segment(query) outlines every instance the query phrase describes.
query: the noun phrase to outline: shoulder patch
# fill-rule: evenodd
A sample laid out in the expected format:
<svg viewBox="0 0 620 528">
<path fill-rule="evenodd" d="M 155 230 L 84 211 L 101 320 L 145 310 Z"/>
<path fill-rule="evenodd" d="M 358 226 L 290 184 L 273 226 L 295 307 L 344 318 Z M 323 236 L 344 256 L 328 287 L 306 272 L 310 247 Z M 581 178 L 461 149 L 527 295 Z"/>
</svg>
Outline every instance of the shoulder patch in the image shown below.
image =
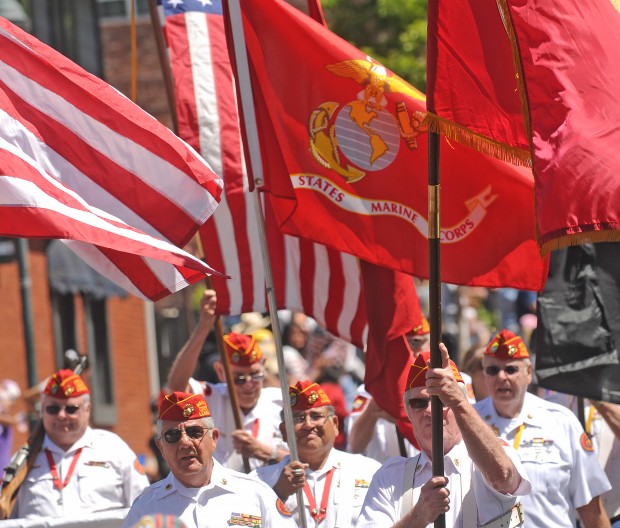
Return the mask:
<svg viewBox="0 0 620 528">
<path fill-rule="evenodd" d="M 352 412 L 361 412 L 365 406 L 367 401 L 369 399 L 363 396 L 359 395 L 354 399 L 353 405 L 352 403 Z"/>
<path fill-rule="evenodd" d="M 501 437 L 497 437 L 498 440 L 502 446 L 509 446 L 508 442 L 502 438 Z"/>
<path fill-rule="evenodd" d="M 276 502 L 276 508 L 277 510 L 283 517 L 288 518 L 292 516 L 291 512 L 288 509 L 283 501 L 279 498 L 278 498 Z"/>
<path fill-rule="evenodd" d="M 139 474 L 144 475 L 145 475 L 145 470 L 138 459 L 137 457 L 134 461 L 134 468 Z"/>
<path fill-rule="evenodd" d="M 593 450 L 593 445 L 590 438 L 588 434 L 584 432 L 581 436 L 580 438 L 580 442 L 581 446 L 585 451 L 592 452 Z"/>
</svg>

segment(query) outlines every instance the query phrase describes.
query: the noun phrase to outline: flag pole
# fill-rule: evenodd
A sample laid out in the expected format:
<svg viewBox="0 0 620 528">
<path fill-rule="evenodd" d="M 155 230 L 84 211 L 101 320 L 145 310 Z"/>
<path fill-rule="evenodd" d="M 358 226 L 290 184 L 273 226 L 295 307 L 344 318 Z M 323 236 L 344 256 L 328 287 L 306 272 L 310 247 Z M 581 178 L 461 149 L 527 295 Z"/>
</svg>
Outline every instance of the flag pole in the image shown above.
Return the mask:
<svg viewBox="0 0 620 528">
<path fill-rule="evenodd" d="M 256 186 L 264 183 L 262 160 L 255 115 L 245 40 L 239 0 L 227 0 L 226 5 L 230 22 L 234 60 L 238 83 L 237 89 L 239 94 L 244 136 L 247 151 L 249 155 L 249 166 L 255 185 L 252 190 L 252 194 L 255 205 L 256 219 L 265 274 L 265 284 L 273 334 L 276 348 L 276 354 L 282 395 L 284 420 L 291 461 L 299 461 L 288 383 L 283 356 L 281 335 L 277 309 L 271 264 L 267 244 L 266 230 L 261 201 Z M 299 522 L 300 528 L 306 528 L 306 522 L 303 489 L 298 489 L 296 493 L 299 515 Z"/>
<path fill-rule="evenodd" d="M 148 0 L 150 16 L 163 75 L 171 118 L 173 132 L 178 135 L 178 122 L 176 110 L 173 77 L 164 43 L 161 23 L 155 0 Z M 234 386 L 230 365 L 223 341 L 223 329 L 221 318 L 217 315 L 214 327 L 217 347 L 224 370 L 232 413 L 236 429 L 243 429 L 238 401 Z M 199 232 L 195 238 L 199 258 L 204 260 L 204 255 L 202 242 Z M 245 473 L 249 473 L 251 469 L 248 457 L 242 456 L 242 460 Z M 208 289 L 212 289 L 212 283 L 209 277 L 205 277 L 205 284 Z"/>
</svg>

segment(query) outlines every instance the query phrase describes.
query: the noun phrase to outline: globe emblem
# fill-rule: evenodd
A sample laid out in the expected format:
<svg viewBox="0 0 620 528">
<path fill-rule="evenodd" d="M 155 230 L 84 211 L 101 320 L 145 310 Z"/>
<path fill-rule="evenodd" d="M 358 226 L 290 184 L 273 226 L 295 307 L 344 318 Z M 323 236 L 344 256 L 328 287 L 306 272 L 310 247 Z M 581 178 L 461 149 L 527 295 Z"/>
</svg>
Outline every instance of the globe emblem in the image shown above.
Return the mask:
<svg viewBox="0 0 620 528">
<path fill-rule="evenodd" d="M 335 134 L 340 151 L 355 165 L 369 171 L 379 171 L 390 165 L 397 155 L 400 142 L 400 136 L 398 127 L 392 114 L 383 109 L 379 110 L 366 106 L 363 102 L 358 100 L 345 105 L 338 113 L 335 123 Z"/>
</svg>

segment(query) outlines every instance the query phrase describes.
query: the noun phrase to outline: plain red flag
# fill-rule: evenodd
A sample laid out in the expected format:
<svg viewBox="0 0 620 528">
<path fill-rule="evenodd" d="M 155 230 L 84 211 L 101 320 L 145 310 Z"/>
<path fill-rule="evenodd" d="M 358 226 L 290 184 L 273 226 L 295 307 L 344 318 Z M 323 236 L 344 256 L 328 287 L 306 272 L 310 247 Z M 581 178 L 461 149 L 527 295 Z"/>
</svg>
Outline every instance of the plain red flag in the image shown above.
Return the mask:
<svg viewBox="0 0 620 528">
<path fill-rule="evenodd" d="M 366 261 L 422 277 L 428 277 L 427 219 L 427 136 L 421 125 L 426 102 L 423 95 L 385 68 L 282 0 L 241 0 L 241 6 L 263 161 L 265 184 L 282 230 L 354 255 Z M 442 157 L 442 277 L 446 282 L 494 287 L 503 286 L 539 290 L 544 282 L 546 262 L 540 258 L 535 239 L 533 180 L 530 172 L 484 156 L 461 145 L 445 142 Z"/>
<path fill-rule="evenodd" d="M 413 444 L 418 446 L 413 434 L 411 423 L 406 414 L 403 400 L 409 368 L 413 360 L 413 356 L 404 335 L 418 325 L 422 318 L 420 305 L 412 277 L 400 272 L 396 272 L 361 261 L 361 266 L 369 327 L 368 340 L 365 361 L 365 387 L 379 405 L 383 409 L 396 418 L 399 431 Z"/>
<path fill-rule="evenodd" d="M 539 241 L 544 252 L 567 245 L 587 242 L 620 240 L 620 177 L 619 125 L 620 101 L 616 93 L 620 80 L 620 8 L 615 0 L 546 2 L 539 0 L 468 1 L 460 0 L 430 0 L 429 4 L 428 61 L 428 87 L 442 132 L 509 159 L 529 148 L 536 180 L 536 213 Z"/>
</svg>

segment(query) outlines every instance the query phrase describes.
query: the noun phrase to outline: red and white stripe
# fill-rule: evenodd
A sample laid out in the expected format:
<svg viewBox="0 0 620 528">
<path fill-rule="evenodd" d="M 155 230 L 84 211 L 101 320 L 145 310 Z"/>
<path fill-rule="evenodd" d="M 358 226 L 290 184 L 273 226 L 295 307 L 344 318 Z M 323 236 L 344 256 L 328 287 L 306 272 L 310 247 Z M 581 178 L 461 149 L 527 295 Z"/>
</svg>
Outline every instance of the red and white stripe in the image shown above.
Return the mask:
<svg viewBox="0 0 620 528">
<path fill-rule="evenodd" d="M 24 222 L 1 223 L 0 232 L 11 236 L 65 237 L 75 240 L 69 246 L 92 266 L 135 295 L 158 299 L 204 277 L 211 269 L 175 247 L 185 245 L 216 208 L 222 188 L 221 180 L 192 148 L 108 84 L 89 74 L 68 59 L 5 20 L 0 19 L 0 136 L 4 142 L 0 158 L 4 183 L 0 190 L 3 206 L 17 212 L 16 206 L 24 208 Z M 19 165 L 15 156 L 19 150 L 24 154 Z M 24 173 L 14 172 L 16 166 Z"/>
<path fill-rule="evenodd" d="M 225 39 L 222 16 L 191 12 L 171 16 L 166 19 L 166 33 L 175 81 L 180 136 L 196 148 L 224 179 L 225 191 L 217 211 L 201 229 L 205 254 L 212 266 L 233 278 L 227 280 L 213 279 L 218 295 L 218 312 L 230 316 L 253 311 L 268 312 L 259 235 L 256 224 L 255 202 L 247 187 L 247 177 L 242 148 L 233 80 Z M 312 317 L 332 334 L 361 346 L 365 343 L 367 330 L 365 307 L 358 262 L 356 258 L 299 238 L 283 235 L 265 206 L 267 235 L 278 308 L 299 311 Z"/>
</svg>

